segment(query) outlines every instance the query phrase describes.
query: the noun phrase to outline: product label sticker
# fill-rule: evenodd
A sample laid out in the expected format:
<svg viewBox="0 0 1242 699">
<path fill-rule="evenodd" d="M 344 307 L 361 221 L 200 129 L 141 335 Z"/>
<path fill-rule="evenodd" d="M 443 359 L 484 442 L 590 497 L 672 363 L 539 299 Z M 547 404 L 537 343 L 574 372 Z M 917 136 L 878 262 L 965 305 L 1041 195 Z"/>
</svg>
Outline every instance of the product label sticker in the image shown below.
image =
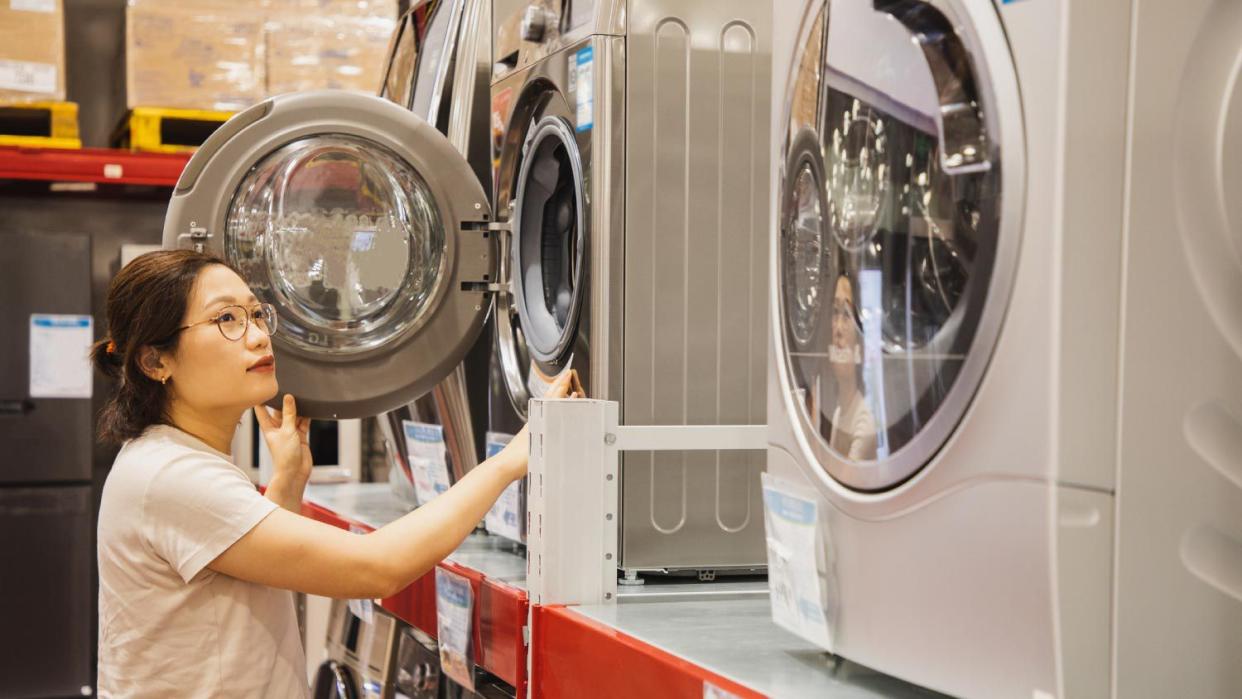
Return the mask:
<svg viewBox="0 0 1242 699">
<path fill-rule="evenodd" d="M 447 454 L 442 426 L 403 420 L 403 426 L 407 447 L 407 452 L 416 495 L 420 504 L 425 504 L 450 488 Z"/>
<path fill-rule="evenodd" d="M 0 60 L 0 89 L 25 92 L 49 94 L 56 94 L 58 82 L 58 69 L 56 65 L 44 63 L 10 60 Z"/>
<path fill-rule="evenodd" d="M 593 126 L 593 99 L 594 95 L 593 84 L 593 47 L 588 46 L 575 53 L 570 60 L 574 70 L 574 79 L 572 83 L 576 94 L 576 131 L 581 132 L 590 130 Z"/>
<path fill-rule="evenodd" d="M 472 633 L 472 615 L 473 595 L 468 579 L 441 568 L 436 568 L 436 600 L 438 639 L 442 672 L 467 689 L 474 692 Z"/>
<path fill-rule="evenodd" d="M 31 398 L 91 398 L 93 375 L 89 357 L 90 347 L 94 340 L 93 319 L 88 315 L 34 314 L 29 317 L 29 392 Z"/>
<path fill-rule="evenodd" d="M 521 543 L 521 497 L 524 480 L 520 479 L 510 484 L 502 493 L 485 517 L 484 526 L 488 532 Z M 486 434 L 486 457 L 490 458 L 499 453 L 511 440 L 514 435 L 492 432 Z"/>
<path fill-rule="evenodd" d="M 54 13 L 56 10 L 56 0 L 10 0 L 10 9 L 17 11 L 27 11 L 47 13 Z"/>
<path fill-rule="evenodd" d="M 835 595 L 830 586 L 832 580 L 828 563 L 829 558 L 818 504 L 812 495 L 805 492 L 764 472 L 762 476 L 770 597 L 773 619 L 776 624 L 829 651 L 833 649 L 831 623 Z"/>
</svg>

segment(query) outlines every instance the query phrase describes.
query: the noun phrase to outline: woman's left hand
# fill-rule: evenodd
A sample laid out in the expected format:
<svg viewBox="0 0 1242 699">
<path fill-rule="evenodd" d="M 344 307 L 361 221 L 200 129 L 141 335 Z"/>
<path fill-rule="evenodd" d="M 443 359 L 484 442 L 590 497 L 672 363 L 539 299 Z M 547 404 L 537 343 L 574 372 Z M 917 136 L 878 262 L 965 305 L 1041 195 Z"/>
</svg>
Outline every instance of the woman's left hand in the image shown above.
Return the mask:
<svg viewBox="0 0 1242 699">
<path fill-rule="evenodd" d="M 310 418 L 298 418 L 294 396 L 286 394 L 283 400 L 283 409 L 271 410 L 263 405 L 255 406 L 255 412 L 260 428 L 273 460 L 273 482 L 280 480 L 298 489 L 304 486 L 309 478 L 313 464 L 308 439 Z"/>
</svg>

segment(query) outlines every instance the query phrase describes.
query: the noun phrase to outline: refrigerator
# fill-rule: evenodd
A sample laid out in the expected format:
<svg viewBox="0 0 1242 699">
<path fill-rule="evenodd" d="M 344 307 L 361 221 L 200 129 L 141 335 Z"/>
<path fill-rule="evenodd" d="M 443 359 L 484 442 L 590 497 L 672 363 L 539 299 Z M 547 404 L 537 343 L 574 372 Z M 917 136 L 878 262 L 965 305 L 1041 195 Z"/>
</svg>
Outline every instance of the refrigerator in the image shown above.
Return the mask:
<svg viewBox="0 0 1242 699">
<path fill-rule="evenodd" d="M 90 396 L 91 372 L 85 358 L 95 331 L 91 317 L 91 277 L 90 238 L 84 234 L 6 234 L 0 247 L 0 421 L 0 616 L 6 633 L 0 634 L 0 698 L 92 695 L 93 691 L 94 533 L 92 470 L 93 419 Z"/>
</svg>

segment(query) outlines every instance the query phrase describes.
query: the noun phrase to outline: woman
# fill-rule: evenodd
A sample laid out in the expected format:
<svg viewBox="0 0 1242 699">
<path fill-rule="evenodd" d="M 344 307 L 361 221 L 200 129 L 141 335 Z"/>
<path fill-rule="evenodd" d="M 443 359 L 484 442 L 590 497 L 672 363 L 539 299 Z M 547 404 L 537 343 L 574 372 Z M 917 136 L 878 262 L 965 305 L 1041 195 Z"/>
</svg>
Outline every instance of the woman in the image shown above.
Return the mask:
<svg viewBox="0 0 1242 699">
<path fill-rule="evenodd" d="M 877 440 L 875 419 L 862 391 L 862 355 L 859 320 L 852 281 L 848 275 L 842 273 L 837 279 L 834 291 L 832 309 L 832 343 L 829 349 L 829 358 L 837 390 L 836 406 L 831 417 L 831 425 L 828 432 L 830 446 L 838 453 L 853 461 L 875 460 L 877 451 Z"/>
<path fill-rule="evenodd" d="M 504 488 L 527 471 L 528 440 L 525 429 L 500 453 L 478 466 L 440 497 L 376 532 L 359 536 L 298 515 L 312 464 L 306 440 L 309 419 L 298 417 L 293 396 L 284 396 L 282 410 L 270 413 L 261 405 L 278 394 L 270 334 L 277 322 L 272 307 L 259 303 L 241 277 L 223 261 L 187 250 L 144 254 L 125 267 L 111 283 L 106 310 L 111 337 L 93 347 L 95 366 L 118 381 L 117 394 L 100 414 L 100 438 L 123 445 L 104 486 L 98 526 L 100 585 L 99 695 L 103 697 L 307 697 L 306 665 L 290 590 L 339 598 L 384 598 L 400 591 L 455 549 L 482 519 Z M 253 405 L 275 469 L 264 495 L 229 460 L 230 443 L 243 412 Z M 548 392 L 552 398 L 569 396 L 573 376 L 565 375 Z"/>
</svg>

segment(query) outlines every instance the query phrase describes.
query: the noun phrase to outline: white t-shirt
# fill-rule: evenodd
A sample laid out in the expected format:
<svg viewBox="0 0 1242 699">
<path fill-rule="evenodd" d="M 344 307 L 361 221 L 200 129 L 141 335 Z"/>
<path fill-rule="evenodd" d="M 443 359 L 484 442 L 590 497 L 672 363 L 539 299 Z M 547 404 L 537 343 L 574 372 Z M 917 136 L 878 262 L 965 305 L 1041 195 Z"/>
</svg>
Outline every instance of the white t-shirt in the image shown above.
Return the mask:
<svg viewBox="0 0 1242 699">
<path fill-rule="evenodd" d="M 303 647 L 298 630 L 292 593 L 219 574 L 205 567 L 278 507 L 258 493 L 246 475 L 223 454 L 176 428 L 160 425 L 123 446 L 104 485 L 98 525 L 98 560 L 100 577 L 98 690 L 101 697 L 307 697 L 309 693 Z"/>
</svg>

